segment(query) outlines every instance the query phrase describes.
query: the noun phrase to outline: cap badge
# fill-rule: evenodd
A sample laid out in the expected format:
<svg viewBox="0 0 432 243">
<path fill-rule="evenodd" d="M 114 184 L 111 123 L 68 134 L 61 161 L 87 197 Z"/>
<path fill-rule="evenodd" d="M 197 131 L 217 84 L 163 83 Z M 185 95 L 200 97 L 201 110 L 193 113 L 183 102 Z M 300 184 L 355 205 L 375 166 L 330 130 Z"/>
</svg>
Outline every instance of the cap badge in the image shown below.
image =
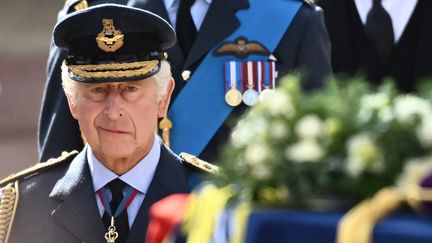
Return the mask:
<svg viewBox="0 0 432 243">
<path fill-rule="evenodd" d="M 123 42 L 124 36 L 120 30 L 116 30 L 113 24 L 113 19 L 102 19 L 103 29 L 98 35 L 96 38 L 96 41 L 100 49 L 106 52 L 114 52 L 120 48 L 123 44 Z"/>
</svg>

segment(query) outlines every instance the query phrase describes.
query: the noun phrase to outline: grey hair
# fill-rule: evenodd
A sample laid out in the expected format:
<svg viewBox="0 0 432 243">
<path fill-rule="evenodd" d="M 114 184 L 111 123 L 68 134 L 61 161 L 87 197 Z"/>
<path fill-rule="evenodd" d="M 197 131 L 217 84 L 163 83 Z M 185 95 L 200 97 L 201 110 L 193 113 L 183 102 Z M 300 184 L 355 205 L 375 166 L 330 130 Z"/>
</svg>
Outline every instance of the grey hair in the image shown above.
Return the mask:
<svg viewBox="0 0 432 243">
<path fill-rule="evenodd" d="M 159 99 L 164 99 L 167 94 L 167 87 L 171 78 L 172 78 L 171 67 L 168 61 L 162 59 L 159 72 L 153 76 L 152 76 L 155 80 L 157 87 L 157 94 Z M 68 74 L 68 68 L 64 61 L 61 68 L 62 86 L 66 96 L 70 97 L 72 102 L 75 102 L 76 97 L 75 93 L 77 82 L 71 79 Z"/>
</svg>

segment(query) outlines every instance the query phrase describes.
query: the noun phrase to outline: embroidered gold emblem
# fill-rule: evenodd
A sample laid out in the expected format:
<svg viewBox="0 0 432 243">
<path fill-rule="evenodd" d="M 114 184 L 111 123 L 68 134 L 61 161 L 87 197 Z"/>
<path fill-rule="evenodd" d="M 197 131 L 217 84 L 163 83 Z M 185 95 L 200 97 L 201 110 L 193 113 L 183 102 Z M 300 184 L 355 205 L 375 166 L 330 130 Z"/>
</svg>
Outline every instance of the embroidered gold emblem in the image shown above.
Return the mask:
<svg viewBox="0 0 432 243">
<path fill-rule="evenodd" d="M 219 56 L 226 55 L 233 55 L 242 58 L 246 57 L 252 54 L 265 55 L 269 55 L 270 53 L 267 48 L 262 45 L 261 43 L 254 41 L 248 41 L 246 38 L 240 37 L 233 42 L 226 42 L 222 44 L 221 45 L 216 51 L 215 54 Z"/>
<path fill-rule="evenodd" d="M 103 26 L 103 30 L 100 32 L 96 38 L 96 41 L 100 49 L 106 52 L 114 52 L 120 48 L 123 44 L 124 36 L 120 30 L 116 30 L 113 24 L 113 19 L 103 19 L 102 22 Z"/>
</svg>

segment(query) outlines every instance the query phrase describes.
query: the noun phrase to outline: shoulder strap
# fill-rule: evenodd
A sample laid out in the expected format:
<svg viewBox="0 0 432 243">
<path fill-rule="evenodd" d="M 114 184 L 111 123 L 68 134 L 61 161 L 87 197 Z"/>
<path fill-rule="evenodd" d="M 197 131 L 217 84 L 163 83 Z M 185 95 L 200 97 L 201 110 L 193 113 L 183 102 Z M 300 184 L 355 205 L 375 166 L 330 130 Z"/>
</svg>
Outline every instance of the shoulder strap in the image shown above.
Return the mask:
<svg viewBox="0 0 432 243">
<path fill-rule="evenodd" d="M 0 243 L 7 243 L 12 227 L 13 221 L 17 207 L 18 203 L 19 196 L 18 181 L 13 182 L 15 183 L 10 183 L 5 187 L 1 189 L 0 194 Z"/>
<path fill-rule="evenodd" d="M 200 159 L 190 154 L 182 152 L 179 155 L 187 164 L 193 167 L 207 172 L 213 174 L 218 174 L 220 170 L 219 169 L 217 166 Z"/>
<path fill-rule="evenodd" d="M 74 150 L 75 151 L 69 152 L 63 152 L 61 156 L 57 158 L 49 159 L 48 161 L 41 163 L 39 163 L 31 167 L 17 173 L 11 175 L 0 181 L 0 187 L 1 187 L 10 183 L 21 179 L 32 174 L 54 167 L 58 165 L 63 164 L 63 162 L 67 161 L 67 158 L 78 153 L 78 152 Z"/>
</svg>

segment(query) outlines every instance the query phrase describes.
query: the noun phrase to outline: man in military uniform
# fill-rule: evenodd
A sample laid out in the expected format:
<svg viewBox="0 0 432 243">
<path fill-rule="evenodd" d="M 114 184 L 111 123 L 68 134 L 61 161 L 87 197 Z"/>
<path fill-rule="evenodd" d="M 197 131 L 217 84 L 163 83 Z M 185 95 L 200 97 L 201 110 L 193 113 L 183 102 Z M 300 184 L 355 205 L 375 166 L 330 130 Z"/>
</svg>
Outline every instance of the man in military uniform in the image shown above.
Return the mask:
<svg viewBox="0 0 432 243">
<path fill-rule="evenodd" d="M 237 101 L 247 97 L 253 97 L 232 107 L 225 102 L 225 97 L 229 92 L 224 77 L 224 64 L 228 61 L 243 62 L 252 62 L 252 64 L 274 62 L 275 66 L 273 74 L 281 77 L 297 68 L 305 72 L 304 89 L 312 89 L 321 87 L 324 78 L 331 73 L 330 54 L 330 44 L 324 22 L 322 10 L 309 1 L 295 0 L 279 0 L 270 3 L 258 0 L 141 0 L 130 0 L 128 5 L 149 10 L 159 15 L 176 26 L 178 41 L 172 48 L 168 49 L 168 57 L 173 67 L 173 76 L 176 83 L 173 95 L 173 104 L 170 108 L 168 119 L 172 121 L 171 137 L 173 151 L 190 151 L 206 160 L 213 161 L 229 135 L 230 127 L 228 121 L 239 116 L 248 107 L 244 103 L 256 102 L 256 92 L 248 92 L 251 96 L 244 95 L 247 90 L 260 92 L 265 89 L 260 87 L 255 79 L 251 89 L 247 88 L 246 78 L 242 78 L 242 89 L 236 88 L 242 94 L 228 97 Z M 48 81 L 39 125 L 39 146 L 41 162 L 66 150 L 82 148 L 83 144 L 77 123 L 66 113 L 66 101 L 54 86 L 59 68 L 55 66 L 55 59 L 51 58 Z M 65 9 L 71 12 L 84 1 L 70 0 Z M 187 92 L 194 83 L 202 84 L 192 92 Z M 261 23 L 255 27 L 246 17 Z M 165 130 L 171 127 L 171 123 L 167 122 L 161 127 Z M 213 66 L 206 63 L 214 57 L 216 58 Z M 210 74 L 211 67 L 216 67 L 216 75 Z M 61 140 L 65 136 L 71 137 L 68 141 Z M 279 29 L 272 28 L 280 24 Z M 261 37 L 270 37 L 262 41 Z M 178 119 L 178 115 L 182 115 L 183 119 Z M 223 114 L 217 117 L 212 115 Z M 94 0 L 87 3 L 92 4 Z"/>
<path fill-rule="evenodd" d="M 94 7 L 69 15 L 58 23 L 53 31 L 55 44 L 69 53 L 62 66 L 63 87 L 72 116 L 77 120 L 88 143 L 80 153 L 64 153 L 61 158 L 51 160 L 0 181 L 1 192 L 0 207 L 0 242 L 26 243 L 69 242 L 143 242 L 148 222 L 148 209 L 155 202 L 171 194 L 190 192 L 189 179 L 190 173 L 195 167 L 166 148 L 155 133 L 157 118 L 165 115 L 174 85 L 164 50 L 173 45 L 176 39 L 175 32 L 167 22 L 153 13 L 139 9 L 113 4 L 107 4 Z"/>
</svg>

